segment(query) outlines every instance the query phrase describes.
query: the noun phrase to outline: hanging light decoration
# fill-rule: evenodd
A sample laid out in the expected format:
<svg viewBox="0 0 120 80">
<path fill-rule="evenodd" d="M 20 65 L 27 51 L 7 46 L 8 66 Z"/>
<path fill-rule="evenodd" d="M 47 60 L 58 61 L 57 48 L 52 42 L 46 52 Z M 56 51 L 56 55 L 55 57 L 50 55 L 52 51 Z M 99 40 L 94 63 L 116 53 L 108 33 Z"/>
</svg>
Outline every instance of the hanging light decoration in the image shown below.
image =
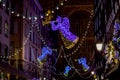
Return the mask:
<svg viewBox="0 0 120 80">
<path fill-rule="evenodd" d="M 61 18 L 63 17 L 59 16 L 56 18 L 56 23 L 55 21 L 51 21 L 52 29 L 54 31 L 59 30 L 60 32 L 61 37 L 63 41 L 66 48 L 69 49 L 73 47 L 74 47 L 74 45 L 78 42 L 79 38 L 80 37 L 78 37 L 71 32 L 70 31 L 69 29 L 70 27 L 69 19 L 66 17 Z M 63 19 L 63 21 L 61 20 Z M 61 21 L 62 21 L 62 22 L 61 23 Z"/>
<path fill-rule="evenodd" d="M 69 72 L 71 69 L 71 67 L 70 66 L 66 66 L 64 72 L 64 76 L 66 76 L 67 77 L 69 73 Z"/>
<path fill-rule="evenodd" d="M 63 2 L 62 2 L 59 4 L 63 6 Z"/>
<path fill-rule="evenodd" d="M 49 47 L 45 46 L 47 47 L 43 47 L 42 50 L 42 55 L 39 56 L 38 59 L 37 59 L 40 64 L 43 64 L 43 62 L 42 62 L 48 54 L 51 55 L 52 53 L 52 51 Z"/>
<path fill-rule="evenodd" d="M 59 10 L 59 7 L 57 5 L 56 9 Z"/>
<path fill-rule="evenodd" d="M 88 71 L 89 67 L 90 68 L 86 62 L 86 58 L 80 58 L 79 60 L 78 58 L 78 63 L 81 64 L 82 64 L 83 69 L 85 72 Z"/>
</svg>

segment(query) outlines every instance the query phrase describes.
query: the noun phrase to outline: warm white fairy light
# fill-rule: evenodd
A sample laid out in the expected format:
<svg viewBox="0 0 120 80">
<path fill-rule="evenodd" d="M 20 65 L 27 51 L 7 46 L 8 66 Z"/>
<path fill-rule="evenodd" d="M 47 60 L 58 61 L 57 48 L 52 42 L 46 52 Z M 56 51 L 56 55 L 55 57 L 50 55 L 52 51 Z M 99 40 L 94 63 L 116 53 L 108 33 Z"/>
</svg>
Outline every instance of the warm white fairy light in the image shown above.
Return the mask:
<svg viewBox="0 0 120 80">
<path fill-rule="evenodd" d="M 17 14 L 17 17 L 21 16 L 19 15 L 21 14 Z"/>
<path fill-rule="evenodd" d="M 63 6 L 63 2 L 62 2 L 59 4 Z"/>
<path fill-rule="evenodd" d="M 1 5 L 4 7 L 5 7 L 5 4 Z"/>
<path fill-rule="evenodd" d="M 7 8 L 8 11 L 10 8 Z"/>
<path fill-rule="evenodd" d="M 54 13 L 54 10 L 52 10 L 52 13 Z"/>
<path fill-rule="evenodd" d="M 96 73 L 93 71 L 91 71 L 91 74 L 94 75 Z"/>
<path fill-rule="evenodd" d="M 23 16 L 23 19 L 25 19 L 25 16 Z"/>
<path fill-rule="evenodd" d="M 56 9 L 58 10 L 59 8 L 57 5 Z"/>
<path fill-rule="evenodd" d="M 49 16 L 48 12 L 47 14 L 46 12 L 46 16 Z"/>
<path fill-rule="evenodd" d="M 96 77 L 95 80 L 98 80 Z"/>
<path fill-rule="evenodd" d="M 37 17 L 35 15 L 34 19 L 37 20 Z"/>
<path fill-rule="evenodd" d="M 10 12 L 13 14 L 14 12 L 15 11 Z"/>
<path fill-rule="evenodd" d="M 31 17 L 29 17 L 29 20 L 31 20 Z"/>
<path fill-rule="evenodd" d="M 41 17 L 42 18 L 44 18 L 42 14 Z"/>
</svg>

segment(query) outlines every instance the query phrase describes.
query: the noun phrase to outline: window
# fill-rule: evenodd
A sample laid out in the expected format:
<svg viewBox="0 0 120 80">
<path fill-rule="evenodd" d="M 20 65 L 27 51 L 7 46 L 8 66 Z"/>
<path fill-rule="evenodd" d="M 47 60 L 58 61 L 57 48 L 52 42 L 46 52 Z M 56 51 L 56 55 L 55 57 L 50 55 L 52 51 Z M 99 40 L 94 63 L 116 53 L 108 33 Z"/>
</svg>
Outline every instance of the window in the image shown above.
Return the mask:
<svg viewBox="0 0 120 80">
<path fill-rule="evenodd" d="M 2 33 L 2 17 L 0 15 L 0 33 Z"/>
<path fill-rule="evenodd" d="M 8 23 L 9 22 L 5 21 L 4 30 L 4 34 L 7 38 L 8 36 Z"/>
</svg>

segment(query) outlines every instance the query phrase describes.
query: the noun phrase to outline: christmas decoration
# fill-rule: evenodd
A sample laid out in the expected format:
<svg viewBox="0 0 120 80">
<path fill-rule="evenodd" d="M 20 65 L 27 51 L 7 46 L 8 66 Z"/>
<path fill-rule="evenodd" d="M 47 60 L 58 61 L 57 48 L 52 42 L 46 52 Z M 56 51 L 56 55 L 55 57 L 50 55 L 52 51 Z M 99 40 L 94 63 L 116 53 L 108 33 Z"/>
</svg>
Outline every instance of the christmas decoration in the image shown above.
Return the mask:
<svg viewBox="0 0 120 80">
<path fill-rule="evenodd" d="M 70 25 L 69 20 L 67 17 L 62 18 L 61 16 L 57 16 L 56 21 L 51 21 L 52 29 L 52 30 L 56 31 L 54 30 L 59 30 L 61 35 L 61 37 L 63 41 L 66 48 L 69 49 L 73 47 L 74 47 L 74 45 L 78 42 L 79 38 L 77 36 L 70 32 L 69 27 L 70 29 Z"/>
<path fill-rule="evenodd" d="M 66 66 L 65 68 L 64 75 L 65 76 L 67 77 L 69 72 L 71 69 L 71 67 L 70 66 Z"/>
<path fill-rule="evenodd" d="M 42 50 L 42 55 L 39 56 L 38 59 L 37 59 L 40 64 L 43 64 L 43 62 L 42 62 L 46 57 L 49 53 L 50 56 L 52 54 L 52 50 L 48 47 L 43 47 Z"/>
<path fill-rule="evenodd" d="M 88 71 L 89 67 L 86 62 L 86 58 L 82 58 L 78 59 L 78 64 L 82 64 L 83 69 L 84 71 Z"/>
<path fill-rule="evenodd" d="M 119 50 L 120 48 L 120 22 L 118 18 L 115 22 L 114 26 L 114 30 L 113 34 L 114 36 L 113 37 L 113 41 L 116 49 Z"/>
</svg>

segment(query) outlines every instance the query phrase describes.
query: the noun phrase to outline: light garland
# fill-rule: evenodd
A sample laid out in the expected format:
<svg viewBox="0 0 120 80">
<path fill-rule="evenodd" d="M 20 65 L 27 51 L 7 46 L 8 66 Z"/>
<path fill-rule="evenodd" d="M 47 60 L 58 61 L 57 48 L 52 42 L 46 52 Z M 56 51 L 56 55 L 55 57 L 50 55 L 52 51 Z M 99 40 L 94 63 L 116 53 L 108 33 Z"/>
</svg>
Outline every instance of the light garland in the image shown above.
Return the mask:
<svg viewBox="0 0 120 80">
<path fill-rule="evenodd" d="M 10 8 L 8 9 L 12 16 L 13 15 L 17 17 L 20 17 L 24 19 L 26 19 L 30 21 L 31 21 L 32 17 L 30 17 L 26 18 L 25 15 L 23 15 L 14 11 L 11 11 Z M 32 29 L 35 25 L 37 27 L 37 31 L 40 32 L 40 31 L 37 20 L 38 20 L 39 17 L 35 16 L 32 18 L 34 19 L 32 23 L 31 22 L 31 27 Z M 2 59 L 7 58 L 5 59 L 10 58 L 11 58 L 16 55 L 21 51 L 22 51 L 23 48 L 19 48 L 21 49 L 18 49 L 15 53 L 8 56 L 0 56 L 0 58 L 4 58 Z M 32 32 L 32 30 L 30 30 L 25 41 L 24 41 L 23 45 L 25 45 L 28 41 Z M 43 43 L 43 44 L 47 46 L 47 45 L 44 39 L 40 33 L 40 37 L 42 38 L 40 38 Z M 6 6 L 4 3 L 1 4 L 3 7 Z M 52 49 L 53 51 L 57 51 L 57 49 Z M 2 0 L 1 1 L 2 3 Z"/>
<path fill-rule="evenodd" d="M 54 14 L 55 12 L 55 10 L 59 10 L 60 6 L 63 6 L 64 5 L 64 0 L 62 0 L 61 0 L 55 8 L 56 9 L 48 10 L 44 13 L 47 14 L 43 17 L 43 15 L 41 15 L 41 18 L 44 18 L 45 18 L 45 19 L 49 17 L 50 19 L 50 16 Z M 68 0 L 65 0 L 66 2 Z"/>
</svg>

